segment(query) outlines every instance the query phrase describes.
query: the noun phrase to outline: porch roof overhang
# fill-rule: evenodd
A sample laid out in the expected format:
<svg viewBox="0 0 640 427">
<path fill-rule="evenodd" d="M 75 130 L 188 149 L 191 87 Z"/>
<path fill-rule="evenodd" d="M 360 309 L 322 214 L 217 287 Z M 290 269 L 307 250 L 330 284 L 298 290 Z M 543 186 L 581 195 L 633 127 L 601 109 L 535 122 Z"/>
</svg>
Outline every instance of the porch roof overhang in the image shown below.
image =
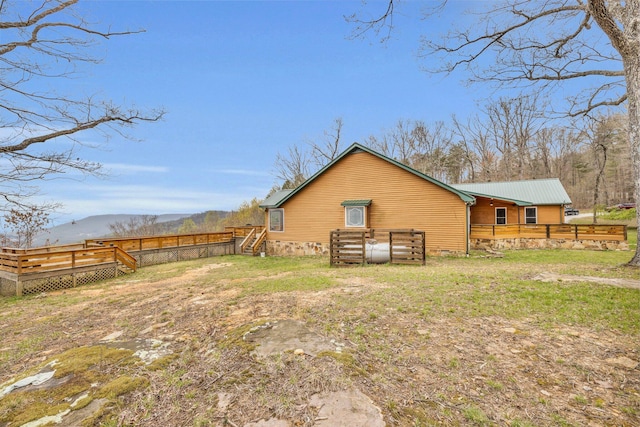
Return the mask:
<svg viewBox="0 0 640 427">
<path fill-rule="evenodd" d="M 493 195 L 485 194 L 474 192 L 467 191 L 467 192 L 475 197 L 485 198 L 489 199 L 505 201 L 506 202 L 515 204 L 517 206 L 532 206 L 533 204 L 532 202 L 514 199 L 503 197 L 498 197 Z"/>
</svg>

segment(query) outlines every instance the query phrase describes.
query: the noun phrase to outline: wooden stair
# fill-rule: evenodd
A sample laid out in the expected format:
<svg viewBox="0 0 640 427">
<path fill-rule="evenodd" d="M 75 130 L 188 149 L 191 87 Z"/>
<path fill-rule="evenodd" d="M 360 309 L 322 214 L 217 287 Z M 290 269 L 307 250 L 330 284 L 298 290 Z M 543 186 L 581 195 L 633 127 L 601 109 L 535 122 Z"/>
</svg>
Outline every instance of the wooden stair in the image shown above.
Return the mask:
<svg viewBox="0 0 640 427">
<path fill-rule="evenodd" d="M 264 247 L 266 238 L 266 229 L 262 230 L 259 234 L 254 227 L 248 234 L 245 238 L 240 245 L 241 254 L 255 256 L 260 252 L 260 249 Z"/>
</svg>

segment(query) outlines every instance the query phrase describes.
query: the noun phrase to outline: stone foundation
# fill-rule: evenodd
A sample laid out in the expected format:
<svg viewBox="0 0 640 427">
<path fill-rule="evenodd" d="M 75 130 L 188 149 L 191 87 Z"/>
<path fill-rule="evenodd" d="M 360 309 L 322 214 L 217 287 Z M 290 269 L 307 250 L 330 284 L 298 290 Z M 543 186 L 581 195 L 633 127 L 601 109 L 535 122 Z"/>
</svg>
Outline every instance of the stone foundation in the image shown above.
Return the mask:
<svg viewBox="0 0 640 427">
<path fill-rule="evenodd" d="M 329 244 L 317 242 L 300 242 L 278 241 L 272 241 L 266 241 L 267 250 L 266 248 L 266 254 L 270 256 L 295 256 L 318 255 L 324 255 L 329 256 L 330 252 Z"/>
<path fill-rule="evenodd" d="M 540 249 L 597 250 L 629 250 L 628 241 L 606 241 L 586 240 L 552 239 L 513 238 L 511 239 L 470 239 L 470 246 L 471 250 L 484 250 L 488 249 L 495 250 Z M 278 241 L 271 240 L 266 242 L 266 254 L 270 256 L 299 256 L 318 255 L 329 256 L 330 248 L 328 243 L 314 242 L 300 242 Z M 427 256 L 463 256 L 466 254 L 445 250 L 427 250 Z"/>
<path fill-rule="evenodd" d="M 485 249 L 498 250 L 529 249 L 560 249 L 581 250 L 585 249 L 590 250 L 629 250 L 628 242 L 624 241 L 607 241 L 585 240 L 559 239 L 543 239 L 521 238 L 513 238 L 509 239 L 470 239 L 470 245 L 472 250 L 487 250 Z"/>
<path fill-rule="evenodd" d="M 330 255 L 330 247 L 328 243 L 314 242 L 301 242 L 275 241 L 271 240 L 266 242 L 267 246 L 266 254 L 270 256 L 289 256 Z M 465 256 L 465 252 L 459 252 L 448 250 L 431 250 L 427 249 L 427 256 Z"/>
</svg>

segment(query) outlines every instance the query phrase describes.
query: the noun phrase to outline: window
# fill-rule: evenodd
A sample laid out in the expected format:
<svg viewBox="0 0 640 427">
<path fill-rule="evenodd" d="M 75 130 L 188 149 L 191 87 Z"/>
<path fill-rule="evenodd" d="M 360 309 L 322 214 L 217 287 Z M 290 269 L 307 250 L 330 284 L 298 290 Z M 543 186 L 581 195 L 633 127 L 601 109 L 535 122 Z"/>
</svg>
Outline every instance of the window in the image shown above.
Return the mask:
<svg viewBox="0 0 640 427">
<path fill-rule="evenodd" d="M 284 209 L 269 209 L 269 231 L 274 232 L 284 232 Z"/>
<path fill-rule="evenodd" d="M 503 225 L 507 224 L 507 209 L 504 207 L 499 207 L 495 209 L 495 223 L 499 225 Z"/>
<path fill-rule="evenodd" d="M 537 224 L 537 208 L 535 207 L 529 207 L 525 208 L 525 224 Z"/>
<path fill-rule="evenodd" d="M 349 207 L 345 207 L 345 223 L 346 227 L 365 227 L 365 206 L 353 206 Z"/>
<path fill-rule="evenodd" d="M 345 227 L 358 227 L 363 228 L 367 226 L 367 207 L 371 205 L 372 199 L 360 199 L 358 200 L 344 200 L 341 204 L 345 209 Z"/>
</svg>

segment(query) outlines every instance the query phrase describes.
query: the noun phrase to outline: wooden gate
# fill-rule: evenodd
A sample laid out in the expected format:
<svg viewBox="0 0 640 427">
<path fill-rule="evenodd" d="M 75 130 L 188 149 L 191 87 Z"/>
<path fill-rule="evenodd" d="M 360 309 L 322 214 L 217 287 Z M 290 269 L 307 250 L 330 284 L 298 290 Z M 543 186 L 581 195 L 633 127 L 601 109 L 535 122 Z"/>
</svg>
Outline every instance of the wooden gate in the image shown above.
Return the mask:
<svg viewBox="0 0 640 427">
<path fill-rule="evenodd" d="M 389 231 L 390 249 L 390 264 L 419 264 L 424 265 L 426 262 L 425 239 L 425 231 L 408 230 L 410 231 Z"/>
<path fill-rule="evenodd" d="M 425 232 L 414 230 L 382 230 L 367 229 L 363 230 L 333 230 L 330 234 L 330 265 L 337 267 L 357 265 L 362 265 L 366 263 L 368 258 L 373 257 L 373 253 L 367 254 L 368 250 L 373 252 L 373 245 L 367 245 L 367 239 L 376 236 L 377 243 L 388 244 L 389 252 L 388 262 L 392 264 L 417 264 L 424 265 L 426 261 L 425 238 Z M 388 240 L 381 240 L 380 236 L 388 236 Z"/>
<path fill-rule="evenodd" d="M 351 266 L 365 263 L 366 233 L 366 231 L 362 230 L 355 231 L 349 230 L 335 230 L 330 232 L 330 265 L 337 267 Z"/>
</svg>

